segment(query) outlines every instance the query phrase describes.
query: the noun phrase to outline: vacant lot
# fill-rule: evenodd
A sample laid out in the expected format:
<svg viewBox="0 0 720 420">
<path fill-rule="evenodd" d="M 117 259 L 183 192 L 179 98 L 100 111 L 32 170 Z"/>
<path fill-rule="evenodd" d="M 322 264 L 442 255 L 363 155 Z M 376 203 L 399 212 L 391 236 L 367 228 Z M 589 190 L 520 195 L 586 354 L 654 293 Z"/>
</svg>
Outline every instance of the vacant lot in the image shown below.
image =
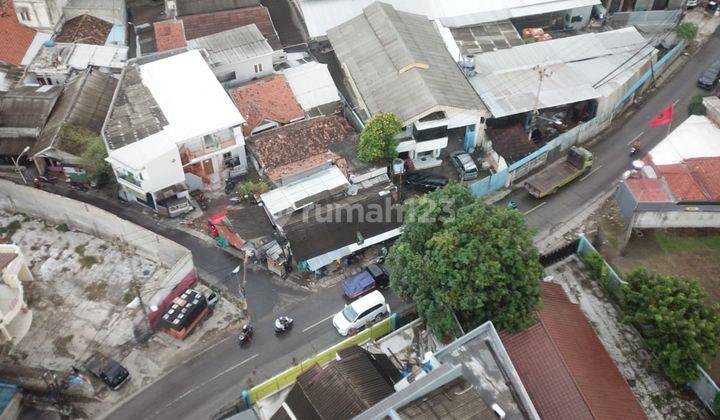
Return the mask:
<svg viewBox="0 0 720 420">
<path fill-rule="evenodd" d="M 623 219 L 611 198 L 594 217 L 594 221 L 600 229 L 604 241 L 601 251 L 605 257 L 620 273 L 627 272 L 637 267 L 643 267 L 662 274 L 694 277 L 701 283 L 707 292 L 709 303 L 720 302 L 720 233 L 719 229 L 691 229 L 647 230 L 633 234 L 622 255 L 619 249 L 623 231 Z M 716 382 L 720 383 L 720 356 L 710 360 L 711 368 L 708 372 Z"/>
</svg>

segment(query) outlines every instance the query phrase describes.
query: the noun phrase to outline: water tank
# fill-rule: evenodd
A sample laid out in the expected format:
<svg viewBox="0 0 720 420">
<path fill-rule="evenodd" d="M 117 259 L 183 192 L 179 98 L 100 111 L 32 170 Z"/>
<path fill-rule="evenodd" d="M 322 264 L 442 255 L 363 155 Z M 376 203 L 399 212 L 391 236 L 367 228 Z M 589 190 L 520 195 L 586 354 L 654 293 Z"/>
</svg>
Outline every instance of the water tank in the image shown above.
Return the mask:
<svg viewBox="0 0 720 420">
<path fill-rule="evenodd" d="M 55 45 L 55 41 L 51 39 L 47 39 L 43 44 L 45 47 L 50 48 L 54 47 Z"/>
<path fill-rule="evenodd" d="M 404 166 L 404 162 L 403 160 L 399 158 L 394 158 L 392 164 L 392 169 L 394 174 L 400 174 L 404 173 L 405 169 Z"/>
</svg>

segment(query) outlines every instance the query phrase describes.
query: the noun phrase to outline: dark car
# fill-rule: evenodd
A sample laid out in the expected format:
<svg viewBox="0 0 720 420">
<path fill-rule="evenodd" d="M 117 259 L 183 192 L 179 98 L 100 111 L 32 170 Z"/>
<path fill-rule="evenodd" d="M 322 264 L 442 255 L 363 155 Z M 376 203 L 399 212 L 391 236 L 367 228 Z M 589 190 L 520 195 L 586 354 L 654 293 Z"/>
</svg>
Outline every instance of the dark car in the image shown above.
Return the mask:
<svg viewBox="0 0 720 420">
<path fill-rule="evenodd" d="M 419 190 L 428 191 L 432 191 L 438 188 L 443 187 L 448 184 L 448 178 L 442 175 L 434 174 L 429 174 L 413 173 L 408 176 L 404 182 L 405 185 Z"/>
<path fill-rule="evenodd" d="M 94 352 L 90 358 L 85 362 L 85 366 L 88 371 L 100 379 L 113 390 L 118 390 L 129 380 L 130 376 L 129 372 L 115 360 L 98 352 Z"/>
<path fill-rule="evenodd" d="M 712 90 L 716 85 L 720 76 L 720 60 L 718 60 L 702 73 L 697 82 L 697 86 L 703 89 L 708 90 Z"/>
<path fill-rule="evenodd" d="M 366 269 L 359 273 L 342 281 L 342 286 L 345 296 L 350 299 L 354 299 L 371 291 L 376 289 L 385 288 L 389 285 L 389 273 L 384 266 L 377 264 L 370 264 Z"/>
</svg>

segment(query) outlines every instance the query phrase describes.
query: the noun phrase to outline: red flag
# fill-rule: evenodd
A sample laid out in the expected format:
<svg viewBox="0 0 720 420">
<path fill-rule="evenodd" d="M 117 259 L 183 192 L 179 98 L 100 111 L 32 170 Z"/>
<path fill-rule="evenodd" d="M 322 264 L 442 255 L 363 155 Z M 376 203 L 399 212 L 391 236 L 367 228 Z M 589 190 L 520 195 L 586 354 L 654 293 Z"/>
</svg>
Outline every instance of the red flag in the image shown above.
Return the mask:
<svg viewBox="0 0 720 420">
<path fill-rule="evenodd" d="M 672 120 L 673 110 L 673 105 L 671 104 L 665 108 L 654 118 L 649 122 L 649 127 L 653 127 L 662 126 L 669 124 Z"/>
</svg>

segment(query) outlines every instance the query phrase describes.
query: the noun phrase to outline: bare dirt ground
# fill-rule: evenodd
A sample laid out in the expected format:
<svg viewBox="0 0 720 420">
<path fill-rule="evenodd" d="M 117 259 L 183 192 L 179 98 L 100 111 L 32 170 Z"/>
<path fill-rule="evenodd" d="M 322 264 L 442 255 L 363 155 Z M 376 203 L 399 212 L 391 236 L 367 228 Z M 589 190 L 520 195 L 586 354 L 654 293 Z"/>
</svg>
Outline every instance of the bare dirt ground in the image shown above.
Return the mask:
<svg viewBox="0 0 720 420">
<path fill-rule="evenodd" d="M 648 417 L 652 419 L 684 419 L 707 418 L 707 415 L 699 401 L 690 392 L 682 392 L 672 387 L 661 371 L 653 365 L 651 356 L 638 332 L 630 326 L 621 322 L 621 315 L 619 310 L 609 299 L 598 283 L 588 276 L 581 261 L 574 256 L 546 269 L 547 274 L 552 276 L 552 281 L 562 285 L 569 297 L 574 303 L 578 303 L 592 325 L 606 349 L 627 381 Z"/>
<path fill-rule="evenodd" d="M 613 199 L 609 199 L 595 215 L 588 222 L 600 230 L 603 240 L 601 252 L 606 259 L 621 275 L 638 267 L 643 267 L 661 274 L 693 277 L 697 279 L 708 293 L 708 303 L 720 302 L 720 229 L 688 229 L 646 230 L 634 233 L 627 245 L 624 253 L 620 253 L 620 245 L 623 232 L 623 219 Z M 716 382 L 720 384 L 720 356 L 707 359 L 710 367 L 707 371 Z"/>
<path fill-rule="evenodd" d="M 139 255 L 133 250 L 82 232 L 74 231 L 63 225 L 56 226 L 21 214 L 9 215 L 0 212 L 0 240 L 14 243 L 21 248 L 35 280 L 25 285 L 27 304 L 35 313 L 29 333 L 2 357 L 26 366 L 45 368 L 61 371 L 70 371 L 73 366 L 81 367 L 93 350 L 98 350 L 116 359 L 128 369 L 133 379 L 118 392 L 111 391 L 100 382 L 93 379 L 94 388 L 99 402 L 80 406 L 81 415 L 90 417 L 103 412 L 115 402 L 131 394 L 156 379 L 175 364 L 176 360 L 192 347 L 203 347 L 221 334 L 225 337 L 227 328 L 236 328 L 241 320 L 239 308 L 222 298 L 216 308 L 213 316 L 206 320 L 183 342 L 158 332 L 142 345 L 136 343 L 132 327 L 142 322 L 142 312 L 133 292 L 132 281 L 134 275 L 142 278 L 141 294 L 150 296 L 161 284 L 166 271 L 155 262 Z M 199 284 L 197 288 L 203 293 L 210 290 Z"/>
</svg>

